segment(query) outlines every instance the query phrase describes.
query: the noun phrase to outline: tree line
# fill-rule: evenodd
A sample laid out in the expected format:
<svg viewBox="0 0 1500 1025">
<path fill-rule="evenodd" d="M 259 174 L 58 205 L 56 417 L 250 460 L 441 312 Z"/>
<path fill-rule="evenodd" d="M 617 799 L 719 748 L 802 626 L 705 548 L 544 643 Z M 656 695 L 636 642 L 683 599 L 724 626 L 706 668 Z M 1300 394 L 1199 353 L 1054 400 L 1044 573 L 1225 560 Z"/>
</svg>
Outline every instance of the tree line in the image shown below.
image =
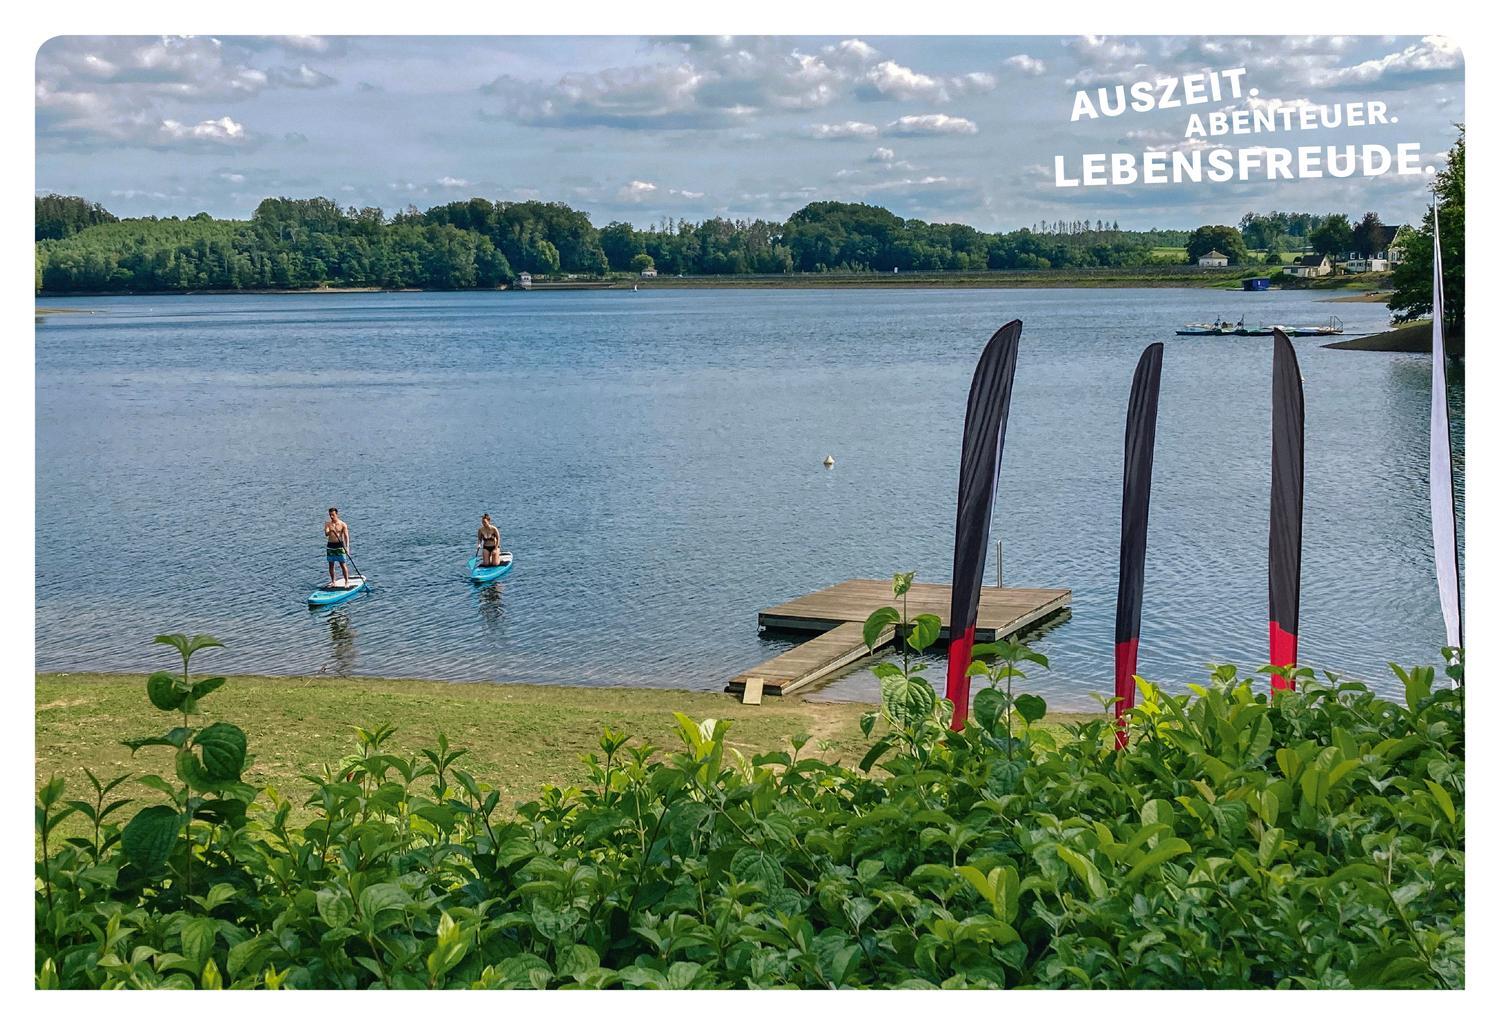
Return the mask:
<svg viewBox="0 0 1500 1025">
<path fill-rule="evenodd" d="M 557 202 L 497 202 L 476 198 L 388 216 L 379 208 L 342 208 L 331 199 L 266 198 L 248 220 L 220 220 L 209 216 L 120 218 L 81 197 L 49 195 L 36 198 L 36 288 L 50 292 L 167 291 L 350 287 L 461 289 L 490 288 L 513 282 L 519 274 L 596 276 L 653 269 L 662 274 L 713 275 L 845 272 L 956 271 L 1136 266 L 1161 261 L 1152 252 L 1160 246 L 1182 246 L 1185 231 L 1123 231 L 1102 221 L 1048 222 L 1006 233 L 986 233 L 967 225 L 902 218 L 882 207 L 844 202 L 814 202 L 781 221 L 711 218 L 700 222 L 667 220 L 643 229 L 618 220 L 596 229 L 586 213 Z"/>
</svg>

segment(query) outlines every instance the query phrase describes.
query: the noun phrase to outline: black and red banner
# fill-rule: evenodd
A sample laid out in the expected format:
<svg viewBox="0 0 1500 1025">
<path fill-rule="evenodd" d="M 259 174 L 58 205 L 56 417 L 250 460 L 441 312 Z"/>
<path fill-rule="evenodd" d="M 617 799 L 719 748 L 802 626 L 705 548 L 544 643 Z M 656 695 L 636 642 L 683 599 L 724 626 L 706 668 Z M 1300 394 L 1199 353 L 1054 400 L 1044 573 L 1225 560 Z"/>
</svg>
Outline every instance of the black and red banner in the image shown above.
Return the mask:
<svg viewBox="0 0 1500 1025">
<path fill-rule="evenodd" d="M 1300 368 L 1291 342 L 1280 329 L 1274 331 L 1272 407 L 1272 468 L 1269 539 L 1269 629 L 1270 665 L 1281 667 L 1297 664 L 1304 479 L 1304 400 Z M 1273 689 L 1288 689 L 1294 686 L 1290 678 L 1272 675 Z"/>
<path fill-rule="evenodd" d="M 974 372 L 965 419 L 960 468 L 949 629 L 950 639 L 946 697 L 953 703 L 953 729 L 961 729 L 969 711 L 969 684 L 967 670 L 971 660 L 982 578 L 989 544 L 991 515 L 1002 454 L 1022 323 L 1015 319 L 998 330 L 987 343 Z"/>
<path fill-rule="evenodd" d="M 1116 748 L 1123 748 L 1128 740 L 1122 717 L 1134 704 L 1150 499 L 1163 344 L 1158 341 L 1144 349 L 1134 374 L 1126 421 L 1120 551 L 1115 630 Z"/>
</svg>

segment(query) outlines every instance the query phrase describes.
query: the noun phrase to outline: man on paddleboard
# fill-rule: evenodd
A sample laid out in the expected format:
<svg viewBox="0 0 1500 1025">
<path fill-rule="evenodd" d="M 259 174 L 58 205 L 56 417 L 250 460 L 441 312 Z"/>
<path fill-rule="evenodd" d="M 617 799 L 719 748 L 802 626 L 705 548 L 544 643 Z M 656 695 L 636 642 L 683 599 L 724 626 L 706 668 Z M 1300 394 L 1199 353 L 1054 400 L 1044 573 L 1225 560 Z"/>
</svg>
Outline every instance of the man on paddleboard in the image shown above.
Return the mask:
<svg viewBox="0 0 1500 1025">
<path fill-rule="evenodd" d="M 478 532 L 477 554 L 480 558 L 480 565 L 488 567 L 501 565 L 500 534 L 499 529 L 491 520 L 491 516 L 487 513 L 482 515 L 482 520 Z"/>
<path fill-rule="evenodd" d="M 342 570 L 344 586 L 349 586 L 348 555 L 350 537 L 348 525 L 340 519 L 338 508 L 329 508 L 328 519 L 323 526 L 326 542 L 328 570 L 331 587 L 336 585 L 335 565 Z"/>
</svg>

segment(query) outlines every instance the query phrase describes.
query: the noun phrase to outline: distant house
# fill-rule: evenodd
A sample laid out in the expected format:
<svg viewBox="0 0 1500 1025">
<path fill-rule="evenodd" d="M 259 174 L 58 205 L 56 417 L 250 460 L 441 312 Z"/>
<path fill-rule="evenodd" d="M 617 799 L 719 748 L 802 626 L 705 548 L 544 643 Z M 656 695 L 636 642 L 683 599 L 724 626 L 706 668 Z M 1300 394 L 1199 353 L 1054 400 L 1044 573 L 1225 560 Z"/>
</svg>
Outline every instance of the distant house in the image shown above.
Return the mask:
<svg viewBox="0 0 1500 1025">
<path fill-rule="evenodd" d="M 517 284 L 520 289 L 530 289 L 532 286 L 532 277 L 529 272 L 522 272 L 518 275 Z"/>
<path fill-rule="evenodd" d="M 1326 255 L 1305 255 L 1300 257 L 1292 264 L 1284 268 L 1285 272 L 1292 277 L 1303 278 L 1315 278 L 1330 275 L 1332 267 Z"/>
<path fill-rule="evenodd" d="M 1385 255 L 1389 265 L 1393 267 L 1403 262 L 1405 253 L 1402 246 L 1397 240 L 1397 235 L 1404 231 L 1410 230 L 1408 225 L 1403 225 L 1398 228 L 1389 229 L 1391 234 L 1386 246 Z"/>
<path fill-rule="evenodd" d="M 1401 262 L 1401 249 L 1395 242 L 1395 238 L 1402 228 L 1380 224 L 1375 252 L 1367 256 L 1361 253 L 1351 251 L 1339 265 L 1339 269 L 1347 273 L 1382 272 Z"/>
<path fill-rule="evenodd" d="M 646 267 L 640 271 L 639 277 L 644 278 L 653 278 L 657 277 L 657 270 L 653 267 Z"/>
<path fill-rule="evenodd" d="M 1200 267 L 1227 267 L 1229 263 L 1229 258 L 1216 250 L 1212 250 L 1198 259 L 1197 264 Z"/>
</svg>

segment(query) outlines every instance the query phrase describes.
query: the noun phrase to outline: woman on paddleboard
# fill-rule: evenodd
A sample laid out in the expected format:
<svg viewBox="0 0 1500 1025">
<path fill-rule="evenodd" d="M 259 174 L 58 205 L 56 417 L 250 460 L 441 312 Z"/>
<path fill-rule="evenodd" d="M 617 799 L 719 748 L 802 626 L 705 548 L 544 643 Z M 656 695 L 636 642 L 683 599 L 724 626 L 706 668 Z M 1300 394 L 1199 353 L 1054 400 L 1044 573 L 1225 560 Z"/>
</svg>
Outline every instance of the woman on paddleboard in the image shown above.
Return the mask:
<svg viewBox="0 0 1500 1025">
<path fill-rule="evenodd" d="M 490 515 L 486 512 L 483 516 L 478 532 L 477 553 L 480 558 L 480 565 L 488 567 L 501 565 L 500 534 L 498 527 L 492 523 Z"/>
<path fill-rule="evenodd" d="M 323 526 L 326 543 L 326 550 L 330 586 L 336 585 L 335 565 L 342 570 L 344 586 L 349 586 L 348 560 L 350 537 L 348 525 L 340 519 L 338 508 L 329 508 L 328 519 Z"/>
</svg>

